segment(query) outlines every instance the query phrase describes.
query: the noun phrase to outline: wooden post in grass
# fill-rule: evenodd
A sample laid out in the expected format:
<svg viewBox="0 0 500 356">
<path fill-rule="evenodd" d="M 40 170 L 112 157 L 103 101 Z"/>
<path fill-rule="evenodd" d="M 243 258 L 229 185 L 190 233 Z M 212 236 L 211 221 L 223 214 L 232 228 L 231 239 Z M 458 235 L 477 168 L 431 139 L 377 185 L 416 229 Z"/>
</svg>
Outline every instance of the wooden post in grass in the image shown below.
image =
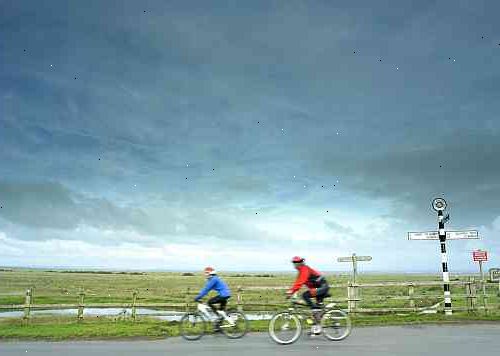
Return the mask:
<svg viewBox="0 0 500 356">
<path fill-rule="evenodd" d="M 79 321 L 82 320 L 83 320 L 84 304 L 85 292 L 84 294 L 83 288 L 79 294 L 79 301 L 78 312 L 77 317 Z"/>
<path fill-rule="evenodd" d="M 487 316 L 488 313 L 488 300 L 487 302 L 488 296 L 486 290 L 486 283 L 483 277 L 483 280 L 480 282 L 482 283 L 483 301 L 484 311 Z"/>
<path fill-rule="evenodd" d="M 185 303 L 185 311 L 188 312 L 189 310 L 190 293 L 190 287 L 187 287 Z"/>
<path fill-rule="evenodd" d="M 237 288 L 237 309 L 240 313 L 242 310 L 242 304 L 241 306 L 242 298 L 242 288 L 243 287 L 239 286 Z"/>
<path fill-rule="evenodd" d="M 467 312 L 470 313 L 472 310 L 472 304 L 471 291 L 471 287 L 470 276 L 468 280 L 465 284 L 466 303 L 467 308 Z"/>
<path fill-rule="evenodd" d="M 131 316 L 134 321 L 136 320 L 136 308 L 137 296 L 138 292 L 136 291 L 135 291 L 133 293 L 132 305 Z"/>
<path fill-rule="evenodd" d="M 474 311 L 475 310 L 476 300 L 476 290 L 473 277 L 469 277 L 469 278 L 465 286 L 466 286 L 467 304 L 467 308 L 469 313 Z"/>
<path fill-rule="evenodd" d="M 31 301 L 31 289 L 27 289 L 26 292 L 25 298 L 24 317 L 25 320 L 28 321 L 30 317 Z"/>
<path fill-rule="evenodd" d="M 348 295 L 348 308 L 349 312 L 354 312 L 357 308 L 357 285 L 349 281 L 347 293 Z"/>
<path fill-rule="evenodd" d="M 415 308 L 415 301 L 413 297 L 414 293 L 414 285 L 411 281 L 408 285 L 408 292 L 409 300 L 409 304 L 411 308 Z"/>
</svg>

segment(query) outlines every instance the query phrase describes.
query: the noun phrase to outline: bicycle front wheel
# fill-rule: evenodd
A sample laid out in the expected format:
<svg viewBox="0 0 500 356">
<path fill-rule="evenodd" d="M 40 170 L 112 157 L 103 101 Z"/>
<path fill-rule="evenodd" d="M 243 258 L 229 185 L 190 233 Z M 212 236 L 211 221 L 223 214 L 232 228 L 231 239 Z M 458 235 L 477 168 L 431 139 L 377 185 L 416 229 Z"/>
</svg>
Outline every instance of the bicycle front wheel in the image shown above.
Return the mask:
<svg viewBox="0 0 500 356">
<path fill-rule="evenodd" d="M 330 310 L 323 314 L 321 320 L 321 324 L 323 333 L 327 339 L 334 341 L 339 341 L 344 339 L 350 334 L 352 327 L 351 321 L 349 316 L 344 312 L 340 310 Z"/>
<path fill-rule="evenodd" d="M 237 339 L 243 337 L 247 332 L 249 328 L 248 321 L 243 313 L 236 311 L 231 311 L 227 313 L 229 321 L 225 319 L 220 327 L 222 332 L 229 338 L 233 339 Z"/>
<path fill-rule="evenodd" d="M 186 313 L 181 319 L 179 324 L 179 328 L 181 336 L 185 339 L 191 341 L 200 339 L 204 335 L 206 331 L 206 321 L 204 317 L 199 313 Z"/>
<path fill-rule="evenodd" d="M 285 345 L 294 343 L 300 337 L 302 329 L 301 321 L 297 316 L 289 312 L 286 311 L 275 314 L 271 319 L 269 323 L 269 334 L 273 341 L 279 344 Z"/>
</svg>

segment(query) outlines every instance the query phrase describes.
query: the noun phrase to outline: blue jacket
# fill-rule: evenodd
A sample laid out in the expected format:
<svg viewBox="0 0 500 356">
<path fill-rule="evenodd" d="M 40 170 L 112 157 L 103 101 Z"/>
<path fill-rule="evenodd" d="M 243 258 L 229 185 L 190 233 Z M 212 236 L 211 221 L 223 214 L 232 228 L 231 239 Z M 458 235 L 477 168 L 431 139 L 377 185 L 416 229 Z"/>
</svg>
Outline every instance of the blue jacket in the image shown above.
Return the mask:
<svg viewBox="0 0 500 356">
<path fill-rule="evenodd" d="M 221 297 L 230 297 L 231 293 L 229 288 L 226 283 L 224 283 L 216 274 L 208 279 L 206 284 L 204 288 L 203 288 L 195 299 L 195 300 L 199 300 L 209 293 L 211 290 L 215 290 Z"/>
</svg>

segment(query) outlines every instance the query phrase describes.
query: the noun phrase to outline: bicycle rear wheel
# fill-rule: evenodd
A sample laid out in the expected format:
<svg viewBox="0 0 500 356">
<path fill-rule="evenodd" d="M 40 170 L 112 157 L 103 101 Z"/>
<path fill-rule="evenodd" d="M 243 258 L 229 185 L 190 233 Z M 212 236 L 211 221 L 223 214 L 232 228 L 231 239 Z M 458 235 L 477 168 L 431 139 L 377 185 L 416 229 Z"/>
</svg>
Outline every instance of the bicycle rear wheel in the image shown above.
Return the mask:
<svg viewBox="0 0 500 356">
<path fill-rule="evenodd" d="M 323 314 L 321 320 L 321 324 L 323 333 L 327 339 L 334 341 L 339 341 L 344 339 L 350 334 L 352 327 L 351 321 L 349 316 L 344 312 L 340 310 L 330 310 Z"/>
<path fill-rule="evenodd" d="M 181 319 L 179 324 L 179 328 L 181 336 L 185 339 L 191 341 L 200 339 L 204 335 L 206 331 L 207 324 L 205 318 L 199 313 L 186 313 Z"/>
<path fill-rule="evenodd" d="M 269 323 L 269 329 L 268 327 L 269 334 L 273 341 L 279 344 L 285 345 L 294 343 L 301 336 L 302 327 L 300 319 L 295 315 L 286 311 L 275 314 L 271 319 Z"/>
<path fill-rule="evenodd" d="M 236 311 L 227 311 L 228 318 L 233 322 L 231 323 L 224 319 L 220 327 L 222 332 L 229 338 L 233 339 L 237 339 L 243 337 L 247 332 L 249 328 L 248 321 L 243 313 Z"/>
</svg>

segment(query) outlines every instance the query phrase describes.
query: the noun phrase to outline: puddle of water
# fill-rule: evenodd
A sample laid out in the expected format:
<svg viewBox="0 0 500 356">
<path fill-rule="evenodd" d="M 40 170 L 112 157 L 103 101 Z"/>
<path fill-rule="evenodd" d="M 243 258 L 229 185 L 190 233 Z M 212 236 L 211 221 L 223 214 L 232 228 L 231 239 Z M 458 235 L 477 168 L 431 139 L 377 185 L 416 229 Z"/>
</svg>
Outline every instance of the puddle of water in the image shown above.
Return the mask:
<svg viewBox="0 0 500 356">
<path fill-rule="evenodd" d="M 136 315 L 141 316 L 141 315 L 148 316 L 167 321 L 179 321 L 184 314 L 184 312 L 172 311 L 164 311 L 136 308 Z M 125 316 L 130 317 L 132 313 L 131 308 L 121 309 L 123 308 L 84 308 L 84 316 Z M 61 310 L 32 310 L 30 315 L 53 315 L 76 316 L 78 312 L 77 309 L 63 309 Z M 269 320 L 273 315 L 266 313 L 251 313 L 249 314 L 245 314 L 248 320 Z M 0 312 L 0 318 L 20 318 L 24 316 L 24 311 L 8 311 L 6 312 Z"/>
</svg>

